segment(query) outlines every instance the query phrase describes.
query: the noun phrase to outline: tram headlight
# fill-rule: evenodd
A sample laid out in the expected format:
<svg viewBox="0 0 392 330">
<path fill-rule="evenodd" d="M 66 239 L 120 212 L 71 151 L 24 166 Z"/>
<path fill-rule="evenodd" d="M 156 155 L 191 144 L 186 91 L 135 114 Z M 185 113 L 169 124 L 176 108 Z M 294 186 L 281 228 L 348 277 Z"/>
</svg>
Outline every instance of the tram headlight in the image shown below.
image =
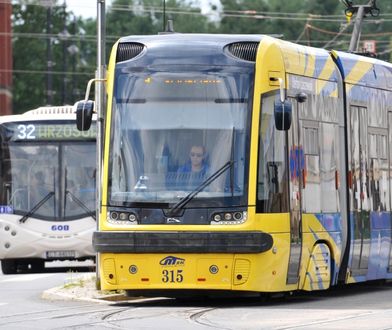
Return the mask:
<svg viewBox="0 0 392 330">
<path fill-rule="evenodd" d="M 128 225 L 132 224 L 133 225 L 138 223 L 137 219 L 138 219 L 136 214 L 134 212 L 122 211 L 112 210 L 114 211 L 109 211 L 107 214 L 107 221 L 112 224 L 121 225 Z"/>
<path fill-rule="evenodd" d="M 229 212 L 218 212 L 213 214 L 211 218 L 210 224 L 213 225 L 236 225 L 244 223 L 247 219 L 247 212 L 245 211 L 231 211 Z"/>
</svg>

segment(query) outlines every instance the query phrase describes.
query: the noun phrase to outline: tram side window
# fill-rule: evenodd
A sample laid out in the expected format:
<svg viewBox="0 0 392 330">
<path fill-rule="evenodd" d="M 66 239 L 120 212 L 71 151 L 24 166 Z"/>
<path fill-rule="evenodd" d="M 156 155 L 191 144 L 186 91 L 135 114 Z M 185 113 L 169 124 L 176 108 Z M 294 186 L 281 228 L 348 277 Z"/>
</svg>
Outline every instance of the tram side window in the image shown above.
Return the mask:
<svg viewBox="0 0 392 330">
<path fill-rule="evenodd" d="M 302 204 L 304 212 L 313 213 L 317 213 L 321 211 L 321 200 L 320 193 L 321 195 L 320 180 L 320 172 L 319 163 L 320 159 L 319 150 L 319 131 L 318 127 L 304 127 L 303 130 L 304 152 L 305 156 L 305 170 L 304 174 L 305 176 L 304 180 L 303 197 L 303 202 Z"/>
<path fill-rule="evenodd" d="M 382 189 L 381 203 L 384 211 L 390 211 L 390 205 L 389 201 L 390 191 L 389 179 L 390 175 L 389 176 L 388 161 L 388 142 L 387 132 L 385 132 L 385 135 L 380 135 L 379 138 L 380 153 L 379 151 L 380 159 L 380 175 L 381 181 L 380 185 Z"/>
<path fill-rule="evenodd" d="M 256 208 L 258 213 L 269 213 L 288 212 L 288 188 L 287 167 L 285 157 L 285 136 L 286 132 L 276 130 L 274 121 L 273 110 L 273 106 L 274 96 L 267 96 L 262 98 L 262 111 L 260 125 L 260 132 L 258 158 L 257 198 Z"/>
<path fill-rule="evenodd" d="M 387 159 L 387 147 L 386 142 L 387 140 L 386 135 L 376 134 L 369 133 L 368 139 L 369 141 L 369 155 L 370 159 L 369 164 L 369 177 L 371 204 L 371 209 L 374 211 L 384 211 L 387 209 L 388 191 L 388 173 L 387 168 L 388 164 Z"/>
<path fill-rule="evenodd" d="M 336 188 L 337 159 L 338 148 L 336 139 L 338 135 L 336 131 L 336 125 L 332 123 L 321 123 L 321 150 L 320 167 L 321 181 L 322 207 L 322 212 L 337 212 L 339 209 L 338 201 L 339 202 L 338 190 Z"/>
</svg>

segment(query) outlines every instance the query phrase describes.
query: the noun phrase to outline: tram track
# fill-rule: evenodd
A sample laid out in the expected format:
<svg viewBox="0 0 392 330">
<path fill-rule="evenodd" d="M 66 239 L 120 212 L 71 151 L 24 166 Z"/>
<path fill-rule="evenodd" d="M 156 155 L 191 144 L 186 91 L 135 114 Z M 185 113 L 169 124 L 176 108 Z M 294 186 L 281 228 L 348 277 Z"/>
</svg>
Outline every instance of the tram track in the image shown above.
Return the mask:
<svg viewBox="0 0 392 330">
<path fill-rule="evenodd" d="M 11 325 L 23 324 L 27 321 L 32 324 L 36 322 L 48 320 L 49 321 L 55 319 L 65 319 L 78 316 L 89 315 L 95 313 L 101 313 L 107 311 L 118 311 L 118 308 L 112 307 L 108 308 L 107 306 L 101 306 L 104 308 L 97 308 L 96 304 L 86 305 L 67 308 L 61 308 L 49 310 L 23 313 L 12 314 L 0 317 L 0 329 L 4 328 Z M 83 308 L 83 311 L 75 312 L 75 310 Z M 89 307 L 95 307 L 91 309 L 85 309 Z M 5 319 L 10 319 L 8 321 Z"/>
<path fill-rule="evenodd" d="M 218 308 L 207 308 L 207 309 L 197 312 L 191 315 L 189 318 L 191 321 L 197 324 L 215 329 L 230 330 L 232 329 L 230 328 L 218 325 L 214 323 L 212 323 L 202 318 L 212 311 L 216 310 Z"/>
<path fill-rule="evenodd" d="M 19 311 L 8 309 L 9 314 L 0 316 L 0 329 L 49 329 L 53 330 L 106 329 L 124 330 L 129 329 L 177 329 L 198 330 L 202 329 L 231 330 L 257 330 L 261 329 L 282 330 L 309 329 L 317 328 L 322 329 L 341 328 L 357 324 L 368 324 L 373 326 L 365 329 L 392 330 L 392 306 L 389 301 L 390 293 L 390 286 L 357 286 L 349 290 L 320 293 L 316 295 L 299 294 L 284 300 L 261 301 L 257 299 L 210 299 L 194 300 L 190 299 L 148 298 L 135 300 L 112 302 L 108 304 L 86 303 L 78 303 L 62 307 L 50 306 L 44 310 L 33 310 L 23 313 L 21 308 Z"/>
<path fill-rule="evenodd" d="M 162 320 L 169 317 L 170 321 L 184 323 L 184 328 L 187 327 L 189 321 L 196 325 L 216 329 L 220 329 L 224 330 L 229 328 L 206 322 L 200 319 L 206 314 L 216 309 L 217 308 L 181 307 L 178 309 L 176 305 L 172 306 L 176 308 L 173 311 L 167 310 L 168 306 L 161 306 L 157 305 L 151 306 L 131 306 L 125 307 L 120 310 L 111 310 L 101 316 L 95 315 L 96 321 L 82 323 L 75 325 L 57 327 L 53 329 L 59 330 L 74 329 L 84 329 L 89 327 L 100 328 L 117 329 L 121 330 L 130 328 L 130 323 L 127 321 L 138 321 L 149 320 L 147 324 L 155 324 L 150 320 L 156 318 L 158 324 L 162 324 Z"/>
<path fill-rule="evenodd" d="M 86 307 L 95 307 L 98 305 L 95 303 L 91 304 L 89 304 L 80 306 L 76 306 L 60 308 L 50 309 L 43 311 L 35 311 L 23 312 L 12 314 L 8 314 L 0 317 L 0 325 L 2 324 L 1 321 L 5 319 L 10 318 L 21 316 L 26 316 L 38 314 L 50 313 L 58 311 L 71 310 L 80 309 L 81 307 L 85 308 Z"/>
<path fill-rule="evenodd" d="M 272 329 L 277 330 L 282 330 L 303 329 L 315 329 L 315 327 L 326 326 L 330 326 L 334 327 L 334 323 L 335 324 L 342 321 L 354 320 L 372 315 L 377 314 L 377 312 L 373 311 L 363 311 L 365 312 L 356 313 L 352 315 L 348 315 L 340 317 L 335 317 L 323 320 L 307 322 L 302 323 L 290 326 L 276 327 Z M 384 330 L 388 330 L 392 329 L 392 325 L 389 327 L 384 329 Z"/>
<path fill-rule="evenodd" d="M 159 319 L 164 316 L 168 316 L 174 319 L 178 318 L 184 321 L 189 320 L 194 323 L 205 326 L 210 324 L 206 324 L 199 320 L 200 317 L 213 310 L 216 308 L 202 308 L 201 311 L 199 307 L 194 308 L 185 307 L 185 309 L 178 310 L 174 311 L 167 311 L 166 306 L 162 311 L 161 307 L 156 307 L 148 308 L 143 307 L 141 308 L 136 308 L 132 310 L 132 314 L 139 313 L 142 311 L 142 313 L 137 315 L 124 316 L 119 318 L 117 316 L 114 320 L 114 317 L 129 311 L 123 310 L 118 312 L 110 313 L 101 319 L 113 325 L 112 321 L 113 322 L 118 322 L 138 319 L 138 320 L 151 318 L 155 318 L 155 317 Z M 198 310 L 195 312 L 195 308 Z M 149 312 L 143 315 L 147 311 Z M 155 309 L 159 308 L 159 310 Z M 213 327 L 216 328 L 216 326 Z"/>
</svg>

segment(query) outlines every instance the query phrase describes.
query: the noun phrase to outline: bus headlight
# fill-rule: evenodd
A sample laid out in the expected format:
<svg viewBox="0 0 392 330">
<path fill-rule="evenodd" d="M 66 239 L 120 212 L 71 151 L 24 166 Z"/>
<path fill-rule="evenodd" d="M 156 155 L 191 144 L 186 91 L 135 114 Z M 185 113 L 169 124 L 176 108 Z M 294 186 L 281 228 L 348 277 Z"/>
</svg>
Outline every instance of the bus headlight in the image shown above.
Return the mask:
<svg viewBox="0 0 392 330">
<path fill-rule="evenodd" d="M 213 214 L 210 223 L 212 225 L 236 225 L 244 223 L 247 219 L 247 212 L 245 211 L 232 211 L 228 212 L 218 212 Z"/>
</svg>

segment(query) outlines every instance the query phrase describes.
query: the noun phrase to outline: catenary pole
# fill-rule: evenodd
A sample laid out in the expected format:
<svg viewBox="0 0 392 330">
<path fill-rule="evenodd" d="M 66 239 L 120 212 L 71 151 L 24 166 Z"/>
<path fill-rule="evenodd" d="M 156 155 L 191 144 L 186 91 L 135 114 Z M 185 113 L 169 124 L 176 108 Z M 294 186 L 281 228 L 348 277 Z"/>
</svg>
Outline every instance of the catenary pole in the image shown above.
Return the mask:
<svg viewBox="0 0 392 330">
<path fill-rule="evenodd" d="M 358 9 L 356 17 L 353 31 L 350 42 L 349 48 L 348 52 L 353 52 L 358 51 L 359 42 L 361 33 L 361 29 L 365 11 L 365 6 L 359 6 Z"/>
<path fill-rule="evenodd" d="M 348 51 L 351 52 L 359 52 L 359 43 L 361 35 L 362 25 L 364 19 L 369 13 L 373 17 L 377 17 L 380 11 L 376 5 L 376 0 L 370 0 L 368 4 L 364 5 L 353 5 L 351 1 L 346 1 L 344 2 L 347 7 L 345 11 L 346 15 L 350 20 L 355 13 L 356 15 L 354 27 L 352 34 Z"/>
</svg>

